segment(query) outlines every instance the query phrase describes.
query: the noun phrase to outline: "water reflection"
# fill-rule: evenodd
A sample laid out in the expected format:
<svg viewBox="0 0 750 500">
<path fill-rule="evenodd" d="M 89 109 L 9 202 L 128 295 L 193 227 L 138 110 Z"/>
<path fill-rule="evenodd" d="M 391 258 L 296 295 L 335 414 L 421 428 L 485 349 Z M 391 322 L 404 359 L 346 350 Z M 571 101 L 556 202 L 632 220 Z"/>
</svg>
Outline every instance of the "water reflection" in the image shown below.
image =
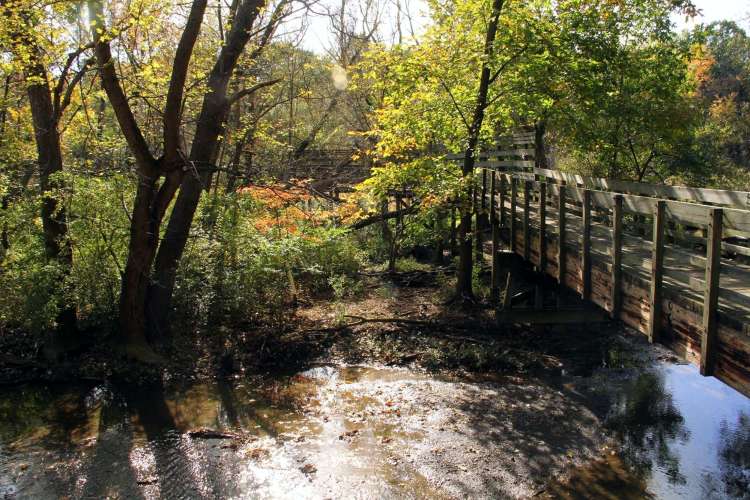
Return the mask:
<svg viewBox="0 0 750 500">
<path fill-rule="evenodd" d="M 320 367 L 287 379 L 230 381 L 184 387 L 76 386 L 25 386 L 0 394 L 0 498 L 57 498 L 68 495 L 77 498 L 220 498 L 244 496 L 313 498 L 363 494 L 365 488 L 379 497 L 438 496 L 446 475 L 425 476 L 422 471 L 427 457 L 441 472 L 446 464 L 436 459 L 452 449 L 445 436 L 465 437 L 475 449 L 471 465 L 478 470 L 493 463 L 494 448 L 481 448 L 494 439 L 510 439 L 517 448 L 519 463 L 499 466 L 506 475 L 515 467 L 541 477 L 529 461 L 527 449 L 538 448 L 563 456 L 572 443 L 544 442 L 552 432 L 538 436 L 541 442 L 523 443 L 536 435 L 522 423 L 545 414 L 529 407 L 536 402 L 523 384 L 487 387 L 447 381 L 403 370 L 362 367 Z M 605 456 L 573 477 L 569 484 L 549 486 L 548 495 L 557 498 L 750 498 L 750 401 L 714 379 L 701 377 L 692 366 L 660 364 L 627 372 L 603 369 L 590 384 L 606 394 L 605 423 L 619 443 L 620 454 Z M 240 440 L 192 439 L 186 431 L 201 427 L 236 433 Z M 515 414 L 501 403 L 504 397 L 524 418 L 510 427 L 504 416 Z M 496 475 L 481 476 L 485 495 L 498 483 Z M 576 440 L 574 416 L 562 412 L 571 427 L 569 440 Z M 465 472 L 451 477 L 452 486 L 470 477 Z M 466 449 L 468 441 L 454 441 L 454 448 Z"/>
<path fill-rule="evenodd" d="M 608 427 L 613 430 L 623 444 L 624 458 L 638 476 L 646 478 L 651 474 L 654 466 L 661 470 L 671 484 L 686 484 L 686 478 L 680 471 L 680 456 L 675 451 L 672 446 L 675 441 L 685 443 L 690 437 L 690 431 L 684 427 L 684 419 L 673 401 L 672 395 L 665 389 L 664 372 L 657 371 L 640 374 L 634 382 L 616 401 L 611 410 L 611 415 L 606 422 Z"/>
<path fill-rule="evenodd" d="M 718 458 L 722 477 L 722 481 L 725 486 L 727 495 L 739 498 L 750 498 L 750 412 L 742 412 L 739 415 L 734 427 L 725 421 L 721 422 L 719 432 L 720 436 Z"/>
</svg>

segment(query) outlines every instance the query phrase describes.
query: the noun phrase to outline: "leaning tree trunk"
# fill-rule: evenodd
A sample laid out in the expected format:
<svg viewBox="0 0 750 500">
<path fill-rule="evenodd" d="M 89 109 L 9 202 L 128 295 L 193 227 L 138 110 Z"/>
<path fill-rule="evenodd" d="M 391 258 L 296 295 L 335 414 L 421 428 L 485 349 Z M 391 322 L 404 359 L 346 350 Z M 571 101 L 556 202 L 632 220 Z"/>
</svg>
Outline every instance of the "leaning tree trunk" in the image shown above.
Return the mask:
<svg viewBox="0 0 750 500">
<path fill-rule="evenodd" d="M 230 105 L 227 95 L 227 87 L 239 59 L 252 33 L 250 28 L 265 4 L 265 0 L 250 0 L 242 3 L 238 9 L 231 31 L 208 77 L 208 91 L 204 98 L 190 152 L 188 165 L 198 166 L 199 171 L 193 170 L 184 177 L 156 258 L 152 284 L 147 301 L 150 326 L 156 335 L 168 334 L 168 321 L 178 266 L 186 245 L 193 219 L 204 187 L 209 185 L 212 177 L 211 167 L 216 160 L 218 141 L 224 130 L 224 124 Z"/>
<path fill-rule="evenodd" d="M 160 219 L 154 211 L 154 204 L 157 192 L 156 188 L 157 174 L 143 175 L 142 171 L 156 169 L 139 169 L 139 180 L 132 214 L 128 256 L 122 278 L 119 313 L 122 333 L 128 346 L 137 348 L 147 345 L 146 334 L 146 301 L 149 284 L 149 275 L 158 244 L 158 238 L 160 226 Z"/>
<path fill-rule="evenodd" d="M 33 79 L 27 90 L 33 121 L 39 168 L 39 184 L 42 200 L 41 215 L 43 230 L 45 253 L 48 260 L 57 263 L 63 276 L 68 276 L 72 266 L 72 249 L 68 236 L 66 211 L 52 192 L 62 186 L 61 180 L 54 177 L 63 171 L 63 162 L 57 116 L 54 110 L 46 69 L 36 61 L 27 71 L 27 75 Z M 76 331 L 76 308 L 65 303 L 65 299 L 60 299 L 57 319 L 58 327 L 64 332 L 70 333 Z"/>
<path fill-rule="evenodd" d="M 199 35 L 207 0 L 193 0 L 189 15 L 175 53 L 164 113 L 164 156 L 158 160 L 154 157 L 134 115 L 115 69 L 108 38 L 103 36 L 106 30 L 104 22 L 103 2 L 99 0 L 89 0 L 88 6 L 95 52 L 100 79 L 123 135 L 135 160 L 138 183 L 131 221 L 128 256 L 123 274 L 120 301 L 120 319 L 121 333 L 128 354 L 144 361 L 159 361 L 146 342 L 146 302 L 150 280 L 150 272 L 159 242 L 160 227 L 167 209 L 175 194 L 182 178 L 182 169 L 185 163 L 180 150 L 180 117 L 184 87 L 193 48 Z"/>
<path fill-rule="evenodd" d="M 153 281 L 148 297 L 149 328 L 154 336 L 166 336 L 169 332 L 168 316 L 170 310 L 178 266 L 186 245 L 192 223 L 204 186 L 208 186 L 211 179 L 211 172 L 205 168 L 200 171 L 189 172 L 183 180 L 168 223 L 155 263 Z M 198 131 L 194 140 L 190 160 L 194 165 L 211 165 L 216 158 L 218 138 L 222 131 L 223 114 L 221 109 L 218 113 L 211 113 L 207 110 L 202 114 L 198 124 Z"/>
<path fill-rule="evenodd" d="M 459 260 L 457 272 L 456 295 L 458 299 L 473 299 L 472 276 L 473 272 L 471 227 L 472 223 L 471 207 L 473 179 L 479 135 L 481 130 L 488 101 L 488 92 L 491 81 L 490 65 L 493 54 L 500 14 L 505 0 L 493 0 L 493 9 L 488 25 L 484 48 L 484 56 L 475 106 L 472 121 L 468 131 L 467 145 L 465 150 L 462 171 L 463 178 L 468 188 L 460 205 L 459 245 Z"/>
</svg>

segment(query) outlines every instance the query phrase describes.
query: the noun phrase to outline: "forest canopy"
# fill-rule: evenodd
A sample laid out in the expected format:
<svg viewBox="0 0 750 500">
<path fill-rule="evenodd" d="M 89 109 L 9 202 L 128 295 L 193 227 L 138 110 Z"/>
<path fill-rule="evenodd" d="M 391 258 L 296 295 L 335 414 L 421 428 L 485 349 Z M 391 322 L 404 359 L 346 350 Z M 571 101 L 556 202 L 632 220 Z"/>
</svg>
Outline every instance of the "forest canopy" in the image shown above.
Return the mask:
<svg viewBox="0 0 750 500">
<path fill-rule="evenodd" d="M 471 203 L 477 153 L 519 130 L 534 133 L 538 166 L 600 177 L 665 184 L 750 190 L 750 39 L 743 26 L 729 20 L 678 31 L 671 19 L 698 14 L 688 0 L 427 0 L 421 17 L 400 1 L 344 0 L 338 3 L 297 0 L 203 0 L 57 1 L 1 0 L 0 21 L 0 335 L 43 335 L 47 344 L 80 337 L 82 331 L 116 339 L 130 355 L 147 362 L 160 359 L 154 347 L 169 343 L 180 331 L 203 332 L 223 326 L 283 324 L 289 311 L 307 296 L 325 292 L 341 298 L 356 288 L 356 275 L 370 265 L 393 267 L 416 247 L 437 246 L 436 260 L 442 262 L 451 229 L 448 212 L 458 202 L 455 295 L 472 300 L 476 273 L 472 264 Z M 313 20 L 327 32 L 327 43 L 313 51 L 306 44 Z M 392 192 L 409 192 L 410 206 L 390 206 Z"/>
</svg>

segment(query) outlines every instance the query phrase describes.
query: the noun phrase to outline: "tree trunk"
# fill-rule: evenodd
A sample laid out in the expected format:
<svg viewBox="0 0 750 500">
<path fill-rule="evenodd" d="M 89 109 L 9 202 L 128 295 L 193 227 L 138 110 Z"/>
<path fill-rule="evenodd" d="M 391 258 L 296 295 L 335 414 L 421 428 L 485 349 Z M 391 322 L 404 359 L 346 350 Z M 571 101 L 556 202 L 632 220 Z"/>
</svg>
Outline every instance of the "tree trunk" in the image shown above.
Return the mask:
<svg viewBox="0 0 750 500">
<path fill-rule="evenodd" d="M 548 165 L 546 154 L 546 146 L 545 142 L 546 128 L 546 123 L 544 120 L 537 121 L 534 126 L 535 132 L 535 164 L 536 168 L 547 169 Z"/>
<path fill-rule="evenodd" d="M 494 44 L 499 22 L 499 18 L 505 0 L 493 0 L 493 9 L 488 25 L 484 48 L 484 56 L 475 106 L 472 121 L 468 130 L 467 146 L 465 150 L 462 174 L 468 188 L 464 201 L 460 206 L 461 217 L 459 227 L 459 262 L 457 272 L 456 293 L 457 299 L 473 299 L 472 277 L 473 271 L 471 225 L 472 221 L 471 206 L 473 182 L 471 178 L 474 173 L 477 146 L 487 104 L 489 86 L 491 82 L 490 65 L 494 51 Z"/>
<path fill-rule="evenodd" d="M 64 276 L 68 276 L 72 266 L 72 250 L 67 229 L 67 216 L 65 208 L 61 206 L 52 191 L 62 187 L 62 182 L 54 177 L 63 170 L 63 162 L 57 116 L 54 109 L 46 69 L 37 62 L 33 62 L 27 71 L 27 77 L 33 78 L 33 83 L 29 84 L 27 90 L 33 121 L 39 168 L 39 184 L 42 201 L 41 214 L 43 230 L 45 253 L 48 260 L 56 262 Z M 59 305 L 57 320 L 58 326 L 63 332 L 74 332 L 76 328 L 76 312 L 75 307 L 64 303 L 64 298 Z"/>
<path fill-rule="evenodd" d="M 156 176 L 139 175 L 139 181 L 132 216 L 128 256 L 122 278 L 120 302 L 120 316 L 121 332 L 128 346 L 147 346 L 146 333 L 146 302 L 149 283 L 149 276 L 158 243 L 160 220 L 154 216 L 153 206 L 156 196 Z"/>
<path fill-rule="evenodd" d="M 210 184 L 212 173 L 210 167 L 216 159 L 218 140 L 223 131 L 229 105 L 227 98 L 227 87 L 237 62 L 251 35 L 250 28 L 265 4 L 264 0 L 248 0 L 239 5 L 231 30 L 208 79 L 208 90 L 204 98 L 191 148 L 188 164 L 198 166 L 200 172 L 191 171 L 183 178 L 162 243 L 159 247 L 154 269 L 153 282 L 148 295 L 149 323 L 155 334 L 163 335 L 168 333 L 168 320 L 178 265 L 185 248 L 194 216 L 203 188 Z"/>
<path fill-rule="evenodd" d="M 131 222 L 128 256 L 123 274 L 120 302 L 120 314 L 121 334 L 129 355 L 143 361 L 156 362 L 161 359 L 150 349 L 146 340 L 147 298 L 150 274 L 160 236 L 160 226 L 167 209 L 179 186 L 185 163 L 180 150 L 180 132 L 182 97 L 192 51 L 199 34 L 207 0 L 193 0 L 189 16 L 175 53 L 163 121 L 164 131 L 164 159 L 155 159 L 141 131 L 116 72 L 108 39 L 101 38 L 105 31 L 103 5 L 102 0 L 89 0 L 88 8 L 99 76 L 121 130 L 135 159 L 138 184 Z M 164 181 L 158 185 L 160 177 Z"/>
</svg>

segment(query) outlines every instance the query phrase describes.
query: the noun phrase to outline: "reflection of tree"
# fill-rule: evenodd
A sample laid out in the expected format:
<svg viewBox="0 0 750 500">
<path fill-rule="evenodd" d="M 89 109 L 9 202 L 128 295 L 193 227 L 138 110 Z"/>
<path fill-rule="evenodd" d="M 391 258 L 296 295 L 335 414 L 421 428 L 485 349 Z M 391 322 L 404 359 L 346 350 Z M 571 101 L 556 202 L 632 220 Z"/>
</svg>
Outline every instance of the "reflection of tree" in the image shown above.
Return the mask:
<svg viewBox="0 0 750 500">
<path fill-rule="evenodd" d="M 750 498 L 750 415 L 744 412 L 739 415 L 735 428 L 730 428 L 726 421 L 722 422 L 720 428 L 720 437 L 718 457 L 726 494 L 734 498 Z"/>
<path fill-rule="evenodd" d="M 671 395 L 665 391 L 663 377 L 660 373 L 651 372 L 640 375 L 630 388 L 622 395 L 620 401 L 614 406 L 607 423 L 624 443 L 625 458 L 640 476 L 644 477 L 652 471 L 654 463 L 665 472 L 672 484 L 684 484 L 687 480 L 680 472 L 679 457 L 670 450 L 670 442 L 676 439 L 685 440 L 689 438 L 689 433 L 683 426 L 683 418 L 673 403 Z"/>
</svg>

